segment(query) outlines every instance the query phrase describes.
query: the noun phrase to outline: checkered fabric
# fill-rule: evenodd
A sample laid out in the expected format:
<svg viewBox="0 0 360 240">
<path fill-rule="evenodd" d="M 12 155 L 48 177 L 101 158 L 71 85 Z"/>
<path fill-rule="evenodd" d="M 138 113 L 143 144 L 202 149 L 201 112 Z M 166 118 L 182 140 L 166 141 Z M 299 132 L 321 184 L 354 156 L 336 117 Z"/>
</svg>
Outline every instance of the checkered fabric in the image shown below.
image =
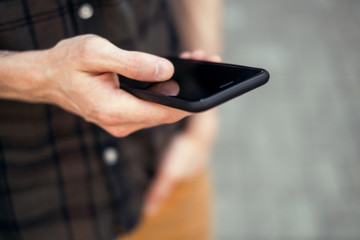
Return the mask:
<svg viewBox="0 0 360 240">
<path fill-rule="evenodd" d="M 141 131 L 122 139 L 114 138 L 96 126 L 55 106 L 43 104 L 34 104 L 0 99 L 0 239 L 8 240 L 47 239 L 68 239 L 75 240 L 110 239 L 133 228 L 139 220 L 144 193 L 156 169 L 157 160 L 172 134 L 181 128 L 181 124 L 164 126 Z M 0 49 L 19 51 L 50 48 L 62 39 L 82 34 L 93 33 L 104 37 L 123 49 L 133 49 L 163 55 L 176 54 L 176 40 L 166 6 L 166 2 L 161 0 L 12 0 L 0 0 Z M 105 162 L 110 148 L 112 162 Z"/>
</svg>

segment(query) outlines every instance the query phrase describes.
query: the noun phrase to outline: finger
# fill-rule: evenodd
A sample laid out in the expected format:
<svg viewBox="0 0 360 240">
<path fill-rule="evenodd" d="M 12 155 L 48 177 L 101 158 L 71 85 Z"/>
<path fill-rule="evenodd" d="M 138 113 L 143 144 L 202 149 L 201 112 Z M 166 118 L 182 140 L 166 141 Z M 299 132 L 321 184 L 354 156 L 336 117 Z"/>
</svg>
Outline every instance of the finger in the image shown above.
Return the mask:
<svg viewBox="0 0 360 240">
<path fill-rule="evenodd" d="M 193 136 L 188 136 L 183 133 L 179 133 L 172 140 L 171 144 L 167 150 L 164 155 L 164 160 L 161 166 L 161 172 L 171 178 L 175 181 L 180 182 L 191 178 L 194 172 L 195 173 L 199 163 L 202 162 L 199 153 L 201 153 L 203 148 L 201 143 L 197 141 L 196 142 L 197 138 L 193 139 Z"/>
<path fill-rule="evenodd" d="M 80 56 L 84 62 L 88 71 L 107 72 L 114 72 L 127 77 L 130 78 L 143 81 L 161 81 L 170 79 L 174 72 L 174 68 L 171 62 L 164 58 L 149 54 L 140 52 L 123 50 L 117 47 L 108 41 L 102 38 L 94 36 L 91 36 L 82 40 L 83 42 L 82 50 L 79 50 L 82 56 Z"/>
<path fill-rule="evenodd" d="M 119 53 L 119 55 L 122 59 L 123 66 L 117 72 L 120 74 L 133 79 L 145 81 L 162 81 L 170 79 L 174 73 L 174 67 L 170 61 L 164 58 L 162 58 L 152 55 L 140 52 L 124 51 L 122 49 L 122 57 Z M 115 65 L 119 65 L 120 63 L 114 62 Z"/>
<path fill-rule="evenodd" d="M 125 110 L 123 111 L 129 114 L 123 117 L 130 123 L 142 123 L 153 124 L 158 125 L 156 124 L 172 123 L 177 121 L 187 116 L 191 115 L 191 113 L 180 110 L 151 102 L 142 100 L 131 95 L 131 94 L 125 92 L 120 95 L 119 105 L 119 109 Z"/>
<path fill-rule="evenodd" d="M 216 55 L 213 55 L 205 58 L 206 61 L 217 62 L 221 62 L 222 61 L 220 56 Z"/>
<path fill-rule="evenodd" d="M 154 182 L 149 191 L 147 195 L 145 203 L 144 210 L 146 214 L 153 215 L 157 213 L 159 209 L 165 201 L 169 196 L 175 184 L 175 181 L 171 178 L 166 177 L 166 175 L 160 175 Z"/>
<path fill-rule="evenodd" d="M 148 90 L 153 92 L 163 94 L 169 96 L 177 96 L 180 90 L 179 84 L 176 81 L 172 80 L 168 80 L 168 81 L 157 83 L 151 86 Z"/>
<path fill-rule="evenodd" d="M 102 115 L 98 117 L 100 122 L 104 125 L 109 126 L 113 126 L 127 124 L 142 124 L 155 126 L 156 125 L 176 122 L 177 121 L 187 116 L 191 115 L 191 113 L 180 110 L 162 105 L 140 99 L 121 89 L 113 89 L 112 92 L 105 96 L 104 97 L 101 102 L 107 104 L 101 104 Z"/>
<path fill-rule="evenodd" d="M 196 50 L 192 52 L 191 55 L 191 59 L 198 60 L 202 60 L 204 59 L 206 55 L 204 51 L 200 50 Z"/>
<path fill-rule="evenodd" d="M 188 51 L 184 52 L 179 55 L 180 58 L 187 59 L 191 58 L 191 53 Z"/>
<path fill-rule="evenodd" d="M 96 75 L 96 78 L 101 81 L 106 82 L 108 82 L 112 87 L 112 88 L 116 89 L 120 88 L 120 83 L 118 77 L 119 76 L 115 73 L 110 73 L 106 72 L 108 73 L 101 73 Z"/>
</svg>

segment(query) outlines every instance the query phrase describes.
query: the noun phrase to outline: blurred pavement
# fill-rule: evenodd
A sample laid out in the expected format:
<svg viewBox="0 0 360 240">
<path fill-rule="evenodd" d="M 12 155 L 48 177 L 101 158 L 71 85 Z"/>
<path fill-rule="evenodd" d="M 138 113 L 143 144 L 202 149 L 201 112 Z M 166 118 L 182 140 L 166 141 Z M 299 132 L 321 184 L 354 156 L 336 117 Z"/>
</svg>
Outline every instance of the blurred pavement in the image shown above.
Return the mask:
<svg viewBox="0 0 360 240">
<path fill-rule="evenodd" d="M 222 116 L 222 128 L 215 151 L 212 165 L 215 182 L 216 217 L 215 222 L 217 239 L 226 240 L 231 239 L 262 240 L 280 239 L 309 240 L 318 239 L 351 240 L 360 239 L 360 0 L 227 0 L 225 11 L 225 47 L 224 61 L 244 65 L 263 67 L 270 72 L 271 78 L 268 84 L 223 105 L 219 109 Z"/>
</svg>

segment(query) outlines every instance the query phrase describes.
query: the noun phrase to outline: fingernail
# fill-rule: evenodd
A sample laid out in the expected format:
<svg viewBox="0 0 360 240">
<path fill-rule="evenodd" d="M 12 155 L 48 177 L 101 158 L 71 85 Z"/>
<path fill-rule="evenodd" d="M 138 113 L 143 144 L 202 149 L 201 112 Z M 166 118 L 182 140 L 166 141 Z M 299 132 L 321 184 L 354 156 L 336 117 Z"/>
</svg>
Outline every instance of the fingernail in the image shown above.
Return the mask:
<svg viewBox="0 0 360 240">
<path fill-rule="evenodd" d="M 167 75 L 166 68 L 166 63 L 163 61 L 158 61 L 156 65 L 155 78 L 155 80 L 159 80 L 157 81 L 163 80 L 167 80 L 166 78 L 168 74 Z"/>
</svg>

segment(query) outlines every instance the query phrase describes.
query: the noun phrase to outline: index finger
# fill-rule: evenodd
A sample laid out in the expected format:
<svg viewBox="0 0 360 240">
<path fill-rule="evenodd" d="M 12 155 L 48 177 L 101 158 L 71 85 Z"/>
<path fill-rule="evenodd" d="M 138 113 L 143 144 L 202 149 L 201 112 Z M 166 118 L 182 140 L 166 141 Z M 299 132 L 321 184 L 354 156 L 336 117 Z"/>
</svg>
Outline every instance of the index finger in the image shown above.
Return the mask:
<svg viewBox="0 0 360 240">
<path fill-rule="evenodd" d="M 107 105 L 103 107 L 107 108 L 106 112 L 112 112 L 114 117 L 118 119 L 118 121 L 115 120 L 114 125 L 118 122 L 118 124 L 131 123 L 143 123 L 153 125 L 157 125 L 164 124 L 173 123 L 180 120 L 185 117 L 191 115 L 191 113 L 181 110 L 169 107 L 140 99 L 121 89 L 117 89 L 113 95 L 107 97 Z"/>
</svg>

